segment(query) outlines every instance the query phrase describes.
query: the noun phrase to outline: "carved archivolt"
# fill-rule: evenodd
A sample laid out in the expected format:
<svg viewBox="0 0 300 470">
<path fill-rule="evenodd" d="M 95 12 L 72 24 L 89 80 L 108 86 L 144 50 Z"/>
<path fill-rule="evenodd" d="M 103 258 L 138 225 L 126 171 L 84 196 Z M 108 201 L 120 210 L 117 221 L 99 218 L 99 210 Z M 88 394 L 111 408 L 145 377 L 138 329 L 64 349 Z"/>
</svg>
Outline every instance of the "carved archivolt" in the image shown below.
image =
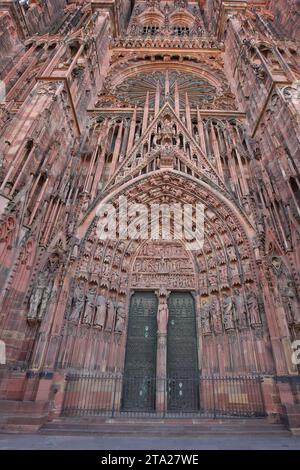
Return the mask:
<svg viewBox="0 0 300 470">
<path fill-rule="evenodd" d="M 79 238 L 83 237 L 79 249 L 78 258 L 75 262 L 74 283 L 66 317 L 67 321 L 93 326 L 108 332 L 121 332 L 125 323 L 124 314 L 125 301 L 131 289 L 149 288 L 154 290 L 163 286 L 168 289 L 193 291 L 199 294 L 201 322 L 201 330 L 204 335 L 213 334 L 221 334 L 237 329 L 262 327 L 263 314 L 260 290 L 258 286 L 254 255 L 251 241 L 254 231 L 248 222 L 223 199 L 221 203 L 220 194 L 203 184 L 168 170 L 156 172 L 150 176 L 136 179 L 108 197 L 106 201 L 117 205 L 119 194 L 127 198 L 128 203 L 158 204 L 165 203 L 191 203 L 202 202 L 205 207 L 205 227 L 203 248 L 193 252 L 186 251 L 187 247 L 175 241 L 150 244 L 139 241 L 121 240 L 100 240 L 101 227 L 97 226 L 97 209 L 90 213 L 78 233 Z M 121 302 L 120 315 L 116 313 Z"/>
</svg>

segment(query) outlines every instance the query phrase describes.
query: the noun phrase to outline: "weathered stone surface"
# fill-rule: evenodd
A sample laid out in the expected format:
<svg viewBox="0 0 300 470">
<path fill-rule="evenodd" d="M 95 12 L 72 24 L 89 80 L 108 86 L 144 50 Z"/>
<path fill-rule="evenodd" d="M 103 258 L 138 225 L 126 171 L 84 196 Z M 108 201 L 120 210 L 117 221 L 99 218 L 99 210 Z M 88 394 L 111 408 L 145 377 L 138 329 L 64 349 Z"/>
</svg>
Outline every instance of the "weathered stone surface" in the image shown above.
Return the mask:
<svg viewBox="0 0 300 470">
<path fill-rule="evenodd" d="M 51 417 L 59 415 L 63 403 L 65 376 L 69 370 L 121 373 L 124 367 L 130 298 L 135 291 L 152 290 L 158 297 L 158 359 L 160 374 L 167 374 L 166 346 L 169 320 L 167 298 L 171 292 L 192 292 L 195 303 L 199 373 L 226 375 L 263 374 L 263 395 L 270 420 L 284 419 L 292 428 L 299 425 L 299 384 L 288 380 L 299 375 L 299 367 L 293 359 L 293 342 L 300 339 L 299 269 L 300 185 L 299 177 L 300 75 L 297 35 L 297 2 L 213 1 L 192 2 L 186 1 L 54 1 L 18 6 L 16 2 L 0 1 L 0 76 L 7 92 L 0 106 L 0 264 L 0 339 L 4 341 L 7 365 L 1 369 L 0 399 L 41 402 Z M 173 221 L 180 205 L 203 205 L 204 226 L 203 243 L 191 249 L 191 241 L 203 235 L 196 226 L 194 213 L 186 216 L 188 240 L 174 238 L 176 227 L 172 225 L 169 238 L 159 239 L 161 215 L 153 213 L 152 240 L 124 235 L 124 226 L 105 240 L 105 226 L 98 223 L 102 203 L 118 205 L 124 197 L 128 204 L 142 204 L 149 210 L 136 221 L 131 213 L 129 232 L 147 232 L 151 206 L 159 204 L 173 208 Z M 286 381 L 276 382 L 275 376 L 287 377 Z"/>
</svg>

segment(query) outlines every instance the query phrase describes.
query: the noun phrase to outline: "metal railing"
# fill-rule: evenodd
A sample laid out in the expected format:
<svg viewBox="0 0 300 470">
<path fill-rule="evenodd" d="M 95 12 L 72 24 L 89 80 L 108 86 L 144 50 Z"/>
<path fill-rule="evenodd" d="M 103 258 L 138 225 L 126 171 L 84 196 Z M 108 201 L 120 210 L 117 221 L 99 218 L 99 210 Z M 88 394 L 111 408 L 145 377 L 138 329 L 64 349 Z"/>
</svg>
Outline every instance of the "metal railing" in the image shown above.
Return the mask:
<svg viewBox="0 0 300 470">
<path fill-rule="evenodd" d="M 265 417 L 265 410 L 261 384 L 263 379 L 258 376 L 202 376 L 190 378 L 177 378 L 160 379 L 142 376 L 126 377 L 114 374 L 74 373 L 67 375 L 62 414 L 64 416 L 90 416 L 143 418 L 144 417 L 162 418 L 183 417 L 229 418 L 236 417 Z"/>
</svg>

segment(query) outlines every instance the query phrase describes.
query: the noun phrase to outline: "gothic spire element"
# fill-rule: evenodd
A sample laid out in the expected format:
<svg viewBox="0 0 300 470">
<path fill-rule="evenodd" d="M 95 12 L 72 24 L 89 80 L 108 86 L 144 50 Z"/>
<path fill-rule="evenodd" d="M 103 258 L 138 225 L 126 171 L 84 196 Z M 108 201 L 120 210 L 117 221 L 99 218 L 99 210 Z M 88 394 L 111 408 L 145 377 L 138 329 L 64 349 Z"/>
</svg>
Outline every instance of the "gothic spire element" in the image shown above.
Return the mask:
<svg viewBox="0 0 300 470">
<path fill-rule="evenodd" d="M 158 113 L 160 108 L 160 85 L 159 81 L 157 81 L 155 97 L 155 117 Z"/>
<path fill-rule="evenodd" d="M 170 86 L 169 73 L 167 69 L 166 73 L 165 82 L 165 98 L 167 101 L 170 95 Z"/>
</svg>

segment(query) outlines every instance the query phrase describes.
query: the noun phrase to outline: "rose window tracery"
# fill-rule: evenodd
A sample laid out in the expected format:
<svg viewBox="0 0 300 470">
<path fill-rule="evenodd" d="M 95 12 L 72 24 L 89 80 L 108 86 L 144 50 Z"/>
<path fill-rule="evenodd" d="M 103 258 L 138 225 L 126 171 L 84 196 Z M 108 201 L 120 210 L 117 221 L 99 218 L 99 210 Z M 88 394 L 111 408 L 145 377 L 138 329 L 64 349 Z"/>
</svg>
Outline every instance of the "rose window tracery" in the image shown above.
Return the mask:
<svg viewBox="0 0 300 470">
<path fill-rule="evenodd" d="M 203 108 L 208 107 L 213 104 L 218 95 L 218 89 L 207 80 L 191 73 L 181 73 L 174 70 L 169 71 L 158 71 L 148 74 L 141 74 L 124 80 L 116 89 L 115 94 L 120 100 L 142 107 L 144 106 L 146 93 L 149 92 L 149 106 L 154 108 L 155 102 L 155 97 L 158 87 L 160 91 L 160 99 L 162 103 L 166 96 L 166 81 L 168 81 L 168 98 L 172 106 L 175 106 L 174 97 L 175 83 L 177 83 L 180 99 L 180 107 L 184 108 L 185 104 L 185 97 L 187 92 L 191 107 L 199 106 Z"/>
</svg>

